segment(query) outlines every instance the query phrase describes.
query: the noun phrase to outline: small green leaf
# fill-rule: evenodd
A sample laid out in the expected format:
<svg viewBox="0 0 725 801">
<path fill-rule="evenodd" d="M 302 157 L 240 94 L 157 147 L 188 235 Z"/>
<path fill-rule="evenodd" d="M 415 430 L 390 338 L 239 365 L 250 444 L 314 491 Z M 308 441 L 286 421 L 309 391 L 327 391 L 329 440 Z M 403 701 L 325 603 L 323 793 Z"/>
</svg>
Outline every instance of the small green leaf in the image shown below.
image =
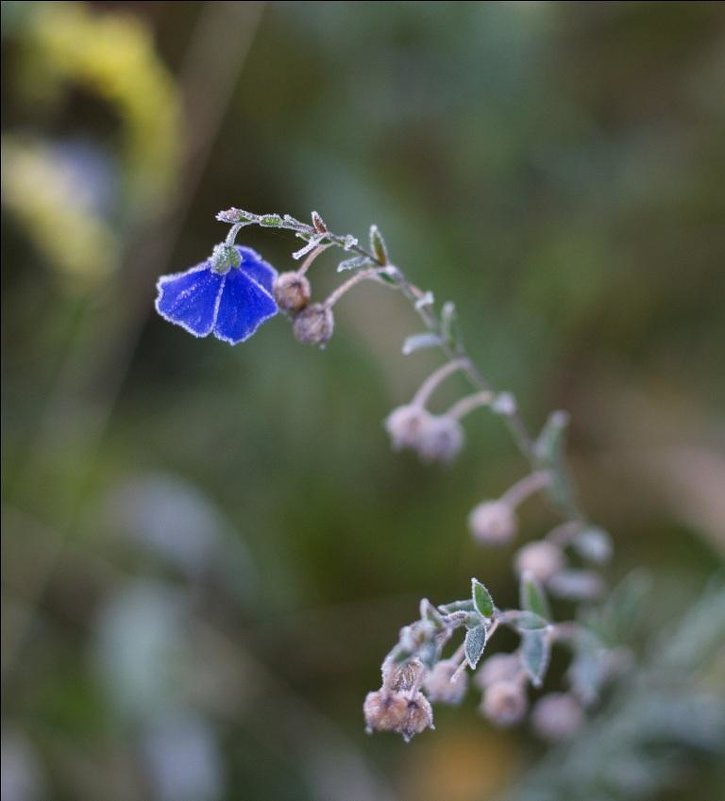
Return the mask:
<svg viewBox="0 0 725 801">
<path fill-rule="evenodd" d="M 550 643 L 546 632 L 542 630 L 524 632 L 522 636 L 521 653 L 521 662 L 534 687 L 540 687 L 549 664 L 550 656 Z"/>
<path fill-rule="evenodd" d="M 485 586 L 475 578 L 472 578 L 472 596 L 475 609 L 482 615 L 487 618 L 491 618 L 494 612 L 494 602 L 489 592 Z"/>
<path fill-rule="evenodd" d="M 520 632 L 524 632 L 547 628 L 549 624 L 547 620 L 535 613 L 528 611 L 511 610 L 504 613 L 502 617 L 502 622 L 515 628 Z"/>
<path fill-rule="evenodd" d="M 480 625 L 473 628 L 468 629 L 465 636 L 464 646 L 466 659 L 471 669 L 475 669 L 483 653 L 486 642 L 486 629 L 485 625 Z"/>
<path fill-rule="evenodd" d="M 402 348 L 403 355 L 409 355 L 417 351 L 422 349 L 440 346 L 443 342 L 438 335 L 428 332 L 408 336 L 404 342 Z"/>
<path fill-rule="evenodd" d="M 379 263 L 383 266 L 389 264 L 389 259 L 386 245 L 381 233 L 376 225 L 372 225 L 370 229 L 370 248 Z"/>
<path fill-rule="evenodd" d="M 586 707 L 597 700 L 602 687 L 606 679 L 606 668 L 605 649 L 599 639 L 590 631 L 583 630 L 578 633 L 574 643 L 574 658 L 567 672 L 567 678 L 573 692 Z"/>
<path fill-rule="evenodd" d="M 263 227 L 280 227 L 283 221 L 279 214 L 267 214 L 263 215 L 259 218 L 259 224 Z"/>
<path fill-rule="evenodd" d="M 422 599 L 420 603 L 420 616 L 422 620 L 426 620 L 432 623 L 436 629 L 443 629 L 445 625 L 443 618 L 436 608 L 432 605 L 428 599 Z"/>
<path fill-rule="evenodd" d="M 559 506 L 571 506 L 573 493 L 566 469 L 564 454 L 565 435 L 569 420 L 569 416 L 567 412 L 559 410 L 552 413 L 547 420 L 534 445 L 534 450 L 537 460 L 543 469 L 550 471 L 551 479 L 546 489 L 553 503 Z"/>
<path fill-rule="evenodd" d="M 475 610 L 474 602 L 469 599 L 457 601 L 446 604 L 440 605 L 437 608 L 444 614 L 450 614 L 454 612 L 464 611 L 469 612 Z"/>
<path fill-rule="evenodd" d="M 452 348 L 458 351 L 462 346 L 462 334 L 455 305 L 452 301 L 448 301 L 443 304 L 441 311 L 441 330 L 444 341 Z"/>
<path fill-rule="evenodd" d="M 522 609 L 547 620 L 551 620 L 551 612 L 545 592 L 543 588 L 534 575 L 529 572 L 524 572 L 521 577 L 520 582 L 520 604 Z"/>
<path fill-rule="evenodd" d="M 626 575 L 612 590 L 598 612 L 590 617 L 589 622 L 601 636 L 611 643 L 624 643 L 632 637 L 642 620 L 645 599 L 651 588 L 651 579 L 644 571 L 636 570 Z"/>
</svg>

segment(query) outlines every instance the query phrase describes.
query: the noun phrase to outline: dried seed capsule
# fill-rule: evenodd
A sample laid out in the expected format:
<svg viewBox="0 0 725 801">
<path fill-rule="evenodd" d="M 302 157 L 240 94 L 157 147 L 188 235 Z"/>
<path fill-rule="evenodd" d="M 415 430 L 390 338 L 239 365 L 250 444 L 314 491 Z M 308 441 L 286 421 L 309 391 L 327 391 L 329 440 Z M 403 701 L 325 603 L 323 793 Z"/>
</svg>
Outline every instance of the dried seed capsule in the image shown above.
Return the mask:
<svg viewBox="0 0 725 801">
<path fill-rule="evenodd" d="M 485 501 L 477 505 L 470 513 L 468 519 L 469 528 L 474 539 L 478 542 L 488 545 L 505 545 L 515 537 L 518 530 L 518 522 L 514 509 L 507 503 L 501 500 L 494 501 Z"/>
<path fill-rule="evenodd" d="M 276 279 L 273 286 L 274 297 L 280 309 L 290 312 L 298 312 L 308 306 L 311 295 L 310 283 L 306 277 L 297 272 L 286 272 L 279 275 Z"/>
<path fill-rule="evenodd" d="M 377 731 L 398 731 L 406 716 L 408 699 L 401 693 L 382 690 L 367 693 L 364 703 L 363 709 L 368 732 Z"/>
<path fill-rule="evenodd" d="M 424 687 L 431 702 L 455 705 L 461 702 L 467 690 L 468 684 L 468 678 L 465 670 L 459 670 L 460 662 L 453 660 L 441 660 L 433 668 L 425 678 Z"/>
<path fill-rule="evenodd" d="M 515 681 L 522 674 L 522 667 L 518 653 L 508 653 L 506 654 L 495 654 L 487 658 L 483 663 L 475 675 L 475 684 L 483 690 L 493 684 Z"/>
<path fill-rule="evenodd" d="M 368 732 L 377 731 L 391 731 L 401 734 L 407 743 L 414 735 L 422 732 L 427 728 L 433 728 L 433 713 L 429 702 L 422 693 L 417 692 L 412 695 L 400 692 L 392 692 L 385 689 L 368 693 L 365 700 L 363 709 Z"/>
<path fill-rule="evenodd" d="M 486 690 L 480 708 L 485 717 L 494 724 L 504 727 L 511 726 L 521 721 L 527 711 L 527 699 L 523 685 L 519 682 L 501 681 L 490 685 Z"/>
<path fill-rule="evenodd" d="M 391 439 L 392 445 L 395 450 L 406 448 L 416 448 L 423 430 L 428 424 L 432 416 L 426 409 L 421 406 L 410 404 L 395 408 L 385 420 L 384 425 Z"/>
<path fill-rule="evenodd" d="M 461 424 L 455 419 L 445 415 L 440 416 L 431 416 L 421 430 L 420 437 L 416 448 L 422 460 L 428 462 L 449 463 L 459 454 L 464 442 L 464 433 Z"/>
<path fill-rule="evenodd" d="M 539 699 L 532 710 L 531 723 L 534 730 L 539 736 L 548 741 L 558 741 L 570 738 L 582 725 L 584 718 L 584 713 L 581 706 L 572 695 L 565 693 L 551 693 Z"/>
<path fill-rule="evenodd" d="M 560 548 L 556 545 L 545 540 L 529 543 L 521 548 L 515 556 L 515 568 L 520 575 L 527 571 L 540 581 L 545 582 L 564 568 L 565 561 Z"/>
<path fill-rule="evenodd" d="M 324 347 L 331 337 L 334 329 L 334 318 L 332 310 L 323 304 L 312 304 L 301 311 L 295 316 L 293 324 L 293 332 L 296 339 L 303 343 L 317 345 Z"/>
<path fill-rule="evenodd" d="M 382 667 L 383 687 L 390 690 L 399 691 L 417 690 L 422 682 L 426 669 L 420 659 L 414 658 L 401 664 L 396 664 L 392 659 L 388 658 L 383 663 Z"/>
</svg>

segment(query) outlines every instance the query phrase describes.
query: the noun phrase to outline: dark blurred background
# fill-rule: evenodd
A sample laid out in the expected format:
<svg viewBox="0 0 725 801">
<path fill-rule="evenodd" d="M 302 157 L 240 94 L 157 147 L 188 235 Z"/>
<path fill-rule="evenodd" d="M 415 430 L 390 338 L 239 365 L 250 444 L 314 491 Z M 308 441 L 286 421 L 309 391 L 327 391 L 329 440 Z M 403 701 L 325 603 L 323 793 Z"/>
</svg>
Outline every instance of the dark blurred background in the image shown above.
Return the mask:
<svg viewBox="0 0 725 801">
<path fill-rule="evenodd" d="M 509 551 L 483 552 L 467 538 L 465 515 L 477 501 L 503 492 L 525 469 L 499 421 L 482 413 L 467 420 L 468 448 L 451 469 L 425 468 L 406 454 L 392 455 L 380 422 L 439 361 L 430 351 L 401 357 L 402 337 L 417 330 L 414 314 L 397 294 L 365 285 L 340 303 L 336 333 L 325 353 L 296 344 L 281 316 L 240 347 L 194 338 L 153 315 L 154 281 L 205 259 L 225 231 L 213 214 L 232 205 L 305 217 L 316 208 L 333 230 L 364 236 L 372 221 L 383 229 L 393 258 L 420 285 L 457 304 L 470 350 L 494 385 L 514 391 L 533 429 L 557 406 L 572 411 L 571 463 L 586 509 L 612 533 L 617 550 L 609 581 L 643 565 L 653 578 L 640 646 L 669 632 L 721 567 L 725 541 L 725 370 L 725 5 L 721 3 L 572 3 L 544 2 L 2 3 L 3 615 L 3 801 L 219 801 L 223 800 L 482 801 L 505 792 L 544 752 L 526 731 L 496 732 L 476 714 L 475 698 L 437 715 L 437 729 L 406 746 L 398 738 L 363 734 L 361 699 L 378 684 L 379 663 L 424 595 L 439 603 L 465 595 L 473 573 L 486 582 L 501 606 L 517 600 Z M 670 779 L 623 772 L 622 786 L 570 798 L 720 799 L 723 780 L 708 748 Z M 247 229 L 244 239 L 280 269 L 289 269 L 295 241 L 274 232 Z M 547 509 L 529 504 L 523 538 L 541 536 L 553 522 Z M 334 256 L 323 256 L 313 270 L 317 295 L 335 286 Z M 697 665 L 695 681 L 721 692 L 725 666 Z M 453 380 L 437 403 L 463 389 Z"/>
</svg>

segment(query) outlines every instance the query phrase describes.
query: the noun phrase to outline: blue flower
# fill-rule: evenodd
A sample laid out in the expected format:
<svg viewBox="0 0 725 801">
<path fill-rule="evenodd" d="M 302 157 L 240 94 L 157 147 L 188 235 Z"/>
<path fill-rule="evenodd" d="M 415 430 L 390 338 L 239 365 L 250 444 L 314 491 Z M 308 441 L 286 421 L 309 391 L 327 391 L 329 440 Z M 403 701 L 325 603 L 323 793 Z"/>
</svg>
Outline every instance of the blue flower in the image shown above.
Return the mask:
<svg viewBox="0 0 725 801">
<path fill-rule="evenodd" d="M 212 333 L 217 338 L 234 345 L 249 338 L 262 323 L 276 314 L 278 309 L 272 293 L 272 284 L 278 273 L 251 248 L 234 246 L 241 263 L 223 270 L 215 269 L 210 259 L 185 272 L 162 276 L 157 283 L 156 309 L 161 316 L 197 337 L 204 337 Z"/>
</svg>

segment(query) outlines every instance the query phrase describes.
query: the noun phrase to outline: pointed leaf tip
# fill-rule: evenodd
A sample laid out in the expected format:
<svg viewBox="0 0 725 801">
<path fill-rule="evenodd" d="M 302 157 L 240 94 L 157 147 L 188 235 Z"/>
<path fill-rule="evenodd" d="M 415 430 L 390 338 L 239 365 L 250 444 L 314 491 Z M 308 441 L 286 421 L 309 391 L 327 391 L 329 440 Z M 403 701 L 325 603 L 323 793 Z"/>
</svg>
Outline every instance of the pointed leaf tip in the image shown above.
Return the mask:
<svg viewBox="0 0 725 801">
<path fill-rule="evenodd" d="M 494 602 L 488 590 L 481 582 L 472 577 L 472 596 L 474 605 L 477 611 L 486 618 L 492 618 L 494 611 Z"/>
</svg>

